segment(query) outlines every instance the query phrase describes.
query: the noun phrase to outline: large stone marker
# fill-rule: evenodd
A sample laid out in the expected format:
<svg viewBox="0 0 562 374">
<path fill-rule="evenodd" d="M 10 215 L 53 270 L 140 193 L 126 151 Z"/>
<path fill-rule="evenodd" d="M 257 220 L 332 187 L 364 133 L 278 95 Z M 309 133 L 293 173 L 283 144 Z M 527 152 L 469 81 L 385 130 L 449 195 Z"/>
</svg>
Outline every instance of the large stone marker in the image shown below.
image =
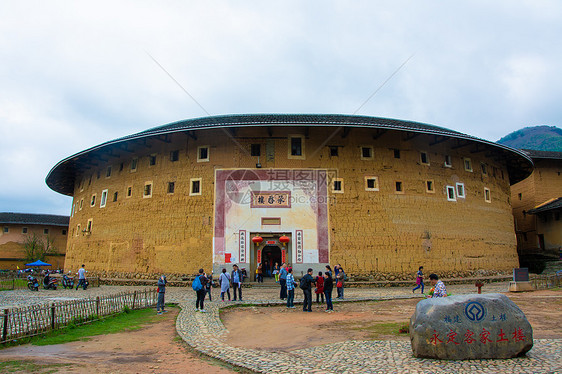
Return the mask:
<svg viewBox="0 0 562 374">
<path fill-rule="evenodd" d="M 415 312 L 410 321 L 410 336 L 413 353 L 415 357 L 424 358 L 434 358 L 455 360 L 493 358 L 511 358 L 523 355 L 531 349 L 533 345 L 532 327 L 519 307 L 503 294 L 486 294 L 484 295 L 458 295 L 447 297 L 426 299 L 421 301 L 417 304 Z"/>
</svg>

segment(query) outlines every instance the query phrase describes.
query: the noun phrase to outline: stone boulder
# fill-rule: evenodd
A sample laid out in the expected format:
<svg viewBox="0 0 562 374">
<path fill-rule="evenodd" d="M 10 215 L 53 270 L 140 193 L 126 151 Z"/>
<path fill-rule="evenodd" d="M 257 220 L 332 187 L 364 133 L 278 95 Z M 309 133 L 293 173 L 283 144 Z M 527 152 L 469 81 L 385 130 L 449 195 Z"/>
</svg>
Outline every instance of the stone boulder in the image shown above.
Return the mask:
<svg viewBox="0 0 562 374">
<path fill-rule="evenodd" d="M 425 299 L 419 302 L 410 321 L 410 334 L 411 344 L 414 356 L 420 358 L 432 358 L 456 360 L 473 359 L 501 359 L 517 357 L 523 355 L 531 349 L 533 345 L 532 327 L 519 307 L 503 294 L 473 294 L 471 295 L 455 295 L 450 297 Z"/>
</svg>

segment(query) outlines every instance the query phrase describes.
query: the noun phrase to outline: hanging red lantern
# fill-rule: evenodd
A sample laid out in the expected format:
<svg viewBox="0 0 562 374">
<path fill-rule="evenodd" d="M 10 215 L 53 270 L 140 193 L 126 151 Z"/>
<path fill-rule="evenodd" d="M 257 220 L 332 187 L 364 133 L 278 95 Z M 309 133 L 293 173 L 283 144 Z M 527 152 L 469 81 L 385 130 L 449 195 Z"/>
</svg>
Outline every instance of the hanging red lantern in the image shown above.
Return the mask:
<svg viewBox="0 0 562 374">
<path fill-rule="evenodd" d="M 262 241 L 263 243 L 263 238 L 260 236 L 258 235 L 252 238 L 252 242 L 256 244 L 257 245 L 259 245 Z"/>
<path fill-rule="evenodd" d="M 284 235 L 279 238 L 279 242 L 281 242 L 284 247 L 290 240 L 290 238 L 288 236 Z"/>
</svg>

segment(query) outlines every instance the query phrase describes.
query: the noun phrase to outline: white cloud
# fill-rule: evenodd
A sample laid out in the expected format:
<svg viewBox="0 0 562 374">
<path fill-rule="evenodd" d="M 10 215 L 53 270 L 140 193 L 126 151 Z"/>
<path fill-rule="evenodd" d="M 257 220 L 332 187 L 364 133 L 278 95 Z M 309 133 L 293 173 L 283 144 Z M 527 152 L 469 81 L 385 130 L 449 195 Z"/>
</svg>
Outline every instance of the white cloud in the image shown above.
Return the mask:
<svg viewBox="0 0 562 374">
<path fill-rule="evenodd" d="M 537 123 L 559 124 L 562 80 L 557 72 L 561 70 L 562 54 L 558 39 L 562 32 L 562 5 L 556 1 L 443 3 L 433 4 L 399 0 L 388 4 L 366 1 L 348 3 L 332 1 L 245 2 L 101 2 L 89 3 L 10 1 L 0 3 L 0 155 L 4 163 L 1 179 L 0 210 L 16 210 L 69 212 L 69 201 L 47 188 L 43 181 L 50 168 L 65 157 L 106 140 L 181 119 L 206 115 L 147 55 L 148 51 L 212 114 L 270 112 L 352 113 L 413 52 L 415 56 L 358 114 L 417 120 L 443 126 L 493 140 L 524 126 Z"/>
</svg>

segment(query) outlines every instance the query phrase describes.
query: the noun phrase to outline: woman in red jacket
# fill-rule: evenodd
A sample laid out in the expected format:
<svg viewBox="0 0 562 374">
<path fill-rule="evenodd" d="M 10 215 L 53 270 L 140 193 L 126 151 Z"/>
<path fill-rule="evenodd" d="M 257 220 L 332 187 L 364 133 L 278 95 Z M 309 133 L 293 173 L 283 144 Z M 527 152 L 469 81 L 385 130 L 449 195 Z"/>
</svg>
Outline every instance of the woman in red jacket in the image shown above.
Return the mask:
<svg viewBox="0 0 562 374">
<path fill-rule="evenodd" d="M 318 275 L 315 280 L 316 286 L 315 292 L 316 294 L 316 302 L 320 304 L 320 296 L 323 304 L 324 302 L 324 279 L 322 275 L 322 272 L 319 272 Z"/>
</svg>

